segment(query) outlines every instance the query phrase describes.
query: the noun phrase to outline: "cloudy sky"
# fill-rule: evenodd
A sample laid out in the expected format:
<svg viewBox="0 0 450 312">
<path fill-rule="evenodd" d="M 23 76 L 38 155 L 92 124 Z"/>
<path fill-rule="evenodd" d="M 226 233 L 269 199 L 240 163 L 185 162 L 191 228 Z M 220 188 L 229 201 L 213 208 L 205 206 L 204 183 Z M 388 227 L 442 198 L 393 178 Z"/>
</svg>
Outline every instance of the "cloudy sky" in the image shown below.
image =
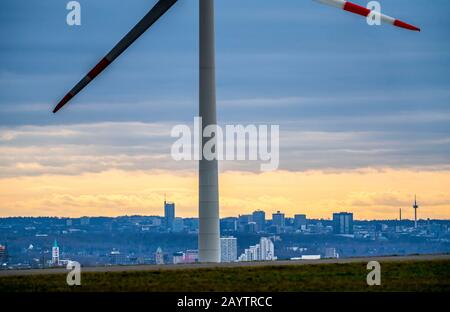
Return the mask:
<svg viewBox="0 0 450 312">
<path fill-rule="evenodd" d="M 404 215 L 410 218 L 412 197 L 417 193 L 421 206 L 420 215 L 424 218 L 450 218 L 450 35 L 449 2 L 444 0 L 387 0 L 381 1 L 383 12 L 421 27 L 423 31 L 418 33 L 388 26 L 368 26 L 363 18 L 306 0 L 216 0 L 218 120 L 220 124 L 280 124 L 280 169 L 270 173 L 259 173 L 259 163 L 222 162 L 220 186 L 221 216 L 238 215 L 262 208 L 269 213 L 280 209 L 290 215 L 301 212 L 313 217 L 329 218 L 333 211 L 345 210 L 354 212 L 357 218 L 397 218 L 398 208 L 404 208 Z M 197 216 L 196 162 L 175 162 L 170 156 L 172 126 L 180 123 L 191 125 L 198 109 L 198 0 L 181 0 L 149 31 L 57 115 L 50 113 L 55 104 L 154 4 L 156 0 L 80 0 L 82 25 L 70 27 L 66 24 L 66 0 L 3 0 L 0 19 L 0 216 L 25 215 L 79 216 L 92 215 L 161 214 L 164 193 L 177 204 L 177 212 L 182 216 Z"/>
</svg>

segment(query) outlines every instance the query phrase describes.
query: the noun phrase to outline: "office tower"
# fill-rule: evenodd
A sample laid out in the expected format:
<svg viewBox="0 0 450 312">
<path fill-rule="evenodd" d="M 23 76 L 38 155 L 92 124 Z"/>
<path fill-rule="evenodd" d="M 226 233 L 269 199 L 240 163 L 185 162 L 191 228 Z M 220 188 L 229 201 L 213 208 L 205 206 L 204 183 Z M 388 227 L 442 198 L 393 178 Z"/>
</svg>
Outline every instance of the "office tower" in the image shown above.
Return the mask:
<svg viewBox="0 0 450 312">
<path fill-rule="evenodd" d="M 340 213 L 333 213 L 333 228 L 334 234 L 353 234 L 353 213 L 342 212 Z"/>
<path fill-rule="evenodd" d="M 285 227 L 285 215 L 279 211 L 276 212 L 278 213 L 273 213 L 272 216 L 272 221 L 273 225 L 277 226 L 280 230 L 281 229 Z"/>
<path fill-rule="evenodd" d="M 415 197 L 413 206 L 414 212 L 414 228 L 417 228 L 417 210 L 419 207 L 417 203 L 416 196 Z"/>
<path fill-rule="evenodd" d="M 52 248 L 52 265 L 56 266 L 59 265 L 59 248 L 56 239 L 54 240 L 54 244 Z"/>
<path fill-rule="evenodd" d="M 177 233 L 183 232 L 184 230 L 184 222 L 182 218 L 176 217 L 178 218 L 174 218 L 172 224 L 172 232 Z"/>
<path fill-rule="evenodd" d="M 157 265 L 161 265 L 164 264 L 164 255 L 162 249 L 159 247 L 158 247 L 155 253 L 155 262 Z"/>
<path fill-rule="evenodd" d="M 247 224 L 247 223 L 252 221 L 252 215 L 248 214 L 246 215 L 239 215 L 238 218 L 238 224 L 239 226 Z"/>
<path fill-rule="evenodd" d="M 233 217 L 227 217 L 229 218 L 224 218 L 220 220 L 220 228 L 223 233 L 229 233 L 236 232 L 238 228 L 237 225 L 237 218 Z"/>
<path fill-rule="evenodd" d="M 244 232 L 245 231 L 245 227 L 248 223 L 252 221 L 252 215 L 248 214 L 249 215 L 239 215 L 238 218 L 238 229 L 240 232 Z"/>
<path fill-rule="evenodd" d="M 265 261 L 271 261 L 276 259 L 274 251 L 274 245 L 272 241 L 268 238 L 264 237 L 261 237 L 259 247 L 260 245 L 260 260 Z"/>
<path fill-rule="evenodd" d="M 297 229 L 301 229 L 303 225 L 304 227 L 306 224 L 306 215 L 304 214 L 297 214 L 295 215 L 294 216 L 294 227 Z"/>
<path fill-rule="evenodd" d="M 166 202 L 166 199 L 164 202 L 164 212 L 165 224 L 168 230 L 172 229 L 173 223 L 175 216 L 175 203 Z"/>
<path fill-rule="evenodd" d="M 237 260 L 237 239 L 234 237 L 230 236 L 228 237 L 223 237 L 220 239 L 221 245 L 221 262 L 233 262 Z"/>
<path fill-rule="evenodd" d="M 265 230 L 265 212 L 260 210 L 256 210 L 258 211 L 254 211 L 252 215 L 252 221 L 255 222 L 256 226 L 256 232 L 261 232 Z"/>
</svg>

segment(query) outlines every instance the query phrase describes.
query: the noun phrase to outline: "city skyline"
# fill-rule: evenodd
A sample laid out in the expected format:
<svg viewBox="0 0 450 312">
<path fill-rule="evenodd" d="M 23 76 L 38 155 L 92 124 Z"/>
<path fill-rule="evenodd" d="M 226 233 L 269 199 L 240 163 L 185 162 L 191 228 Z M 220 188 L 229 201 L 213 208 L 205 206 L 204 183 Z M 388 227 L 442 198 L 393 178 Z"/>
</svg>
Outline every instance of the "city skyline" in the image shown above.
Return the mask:
<svg viewBox="0 0 450 312">
<path fill-rule="evenodd" d="M 258 209 L 247 213 L 240 213 L 237 215 L 220 216 L 220 220 L 232 218 L 249 217 L 255 224 L 256 231 L 262 226 L 261 224 L 268 220 L 276 222 L 278 226 L 283 227 L 285 218 L 294 220 L 294 224 L 299 217 L 300 222 L 306 222 L 307 219 L 316 220 L 333 220 L 336 214 L 351 214 L 354 219 L 354 212 L 341 210 L 332 212 L 332 216 L 325 216 L 309 218 L 308 215 L 301 211 L 295 211 L 290 214 L 278 209 L 266 211 L 261 209 Z M 167 201 L 166 194 L 164 194 L 164 200 L 162 209 L 160 214 L 146 214 L 124 215 L 111 216 L 93 215 L 85 215 L 76 217 L 64 216 L 10 216 L 4 217 L 0 216 L 0 219 L 5 218 L 25 217 L 34 218 L 43 218 L 48 217 L 52 218 L 69 219 L 97 218 L 106 217 L 115 218 L 136 216 L 141 217 L 156 217 L 161 218 L 161 220 L 168 229 L 172 229 L 176 220 L 179 219 L 198 219 L 198 216 L 192 215 L 178 217 L 176 207 L 176 203 L 171 201 Z M 397 212 L 397 218 L 387 219 L 373 219 L 355 218 L 355 220 L 362 221 L 378 221 L 387 220 L 410 221 L 415 222 L 417 217 L 417 221 L 426 220 L 449 220 L 448 218 L 438 219 L 440 218 L 433 219 L 425 216 L 421 218 L 419 214 L 416 214 L 416 207 L 419 207 L 417 199 L 417 195 L 415 195 L 411 208 L 413 212 L 412 218 L 405 217 L 402 213 L 402 207 Z"/>
<path fill-rule="evenodd" d="M 181 227 L 168 224 L 164 216 L 127 216 L 118 218 L 86 217 L 78 219 L 56 218 L 16 218 L 0 219 L 0 268 L 36 268 L 64 266 L 71 261 L 77 261 L 87 266 L 145 264 L 169 264 L 194 263 L 198 261 L 198 245 L 195 239 L 198 233 L 198 219 L 186 218 L 174 218 L 181 221 Z M 280 211 L 267 218 L 258 210 L 249 215 L 221 219 L 221 262 L 249 261 L 300 260 L 328 258 L 343 258 L 372 255 L 406 255 L 420 253 L 437 253 L 448 252 L 449 248 L 450 220 L 420 220 L 416 225 L 414 220 L 381 220 L 375 221 L 355 220 L 350 212 L 333 213 L 333 220 L 320 220 L 310 219 L 303 214 L 298 214 L 293 218 L 288 218 Z"/>
</svg>

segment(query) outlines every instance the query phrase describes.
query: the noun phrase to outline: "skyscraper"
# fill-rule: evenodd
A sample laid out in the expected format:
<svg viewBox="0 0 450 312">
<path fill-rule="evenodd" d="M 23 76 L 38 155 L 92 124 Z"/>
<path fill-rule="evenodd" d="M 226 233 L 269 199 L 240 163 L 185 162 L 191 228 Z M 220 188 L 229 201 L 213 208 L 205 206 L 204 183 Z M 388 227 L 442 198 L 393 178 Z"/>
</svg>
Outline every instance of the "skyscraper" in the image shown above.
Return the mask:
<svg viewBox="0 0 450 312">
<path fill-rule="evenodd" d="M 295 215 L 294 216 L 294 225 L 296 229 L 300 229 L 302 226 L 306 225 L 306 215 L 304 214 L 297 214 Z"/>
<path fill-rule="evenodd" d="M 272 241 L 268 238 L 264 237 L 261 237 L 260 242 L 260 260 L 265 261 L 269 261 L 276 260 L 275 254 L 274 251 L 274 245 Z"/>
<path fill-rule="evenodd" d="M 246 214 L 248 215 L 239 215 L 238 218 L 238 229 L 240 232 L 244 232 L 245 230 L 245 226 L 250 222 L 252 222 L 252 215 L 250 214 Z"/>
<path fill-rule="evenodd" d="M 333 213 L 333 228 L 334 234 L 353 234 L 353 213 L 342 212 L 340 213 Z"/>
<path fill-rule="evenodd" d="M 223 233 L 232 232 L 236 232 L 238 228 L 237 218 L 233 217 L 227 217 L 229 218 L 224 218 L 220 220 L 220 228 Z"/>
<path fill-rule="evenodd" d="M 273 225 L 277 226 L 280 230 L 281 229 L 285 227 L 285 214 L 280 212 L 281 211 L 277 211 L 277 213 L 273 213 L 272 216 L 272 221 Z"/>
<path fill-rule="evenodd" d="M 234 237 L 230 236 L 228 237 L 223 237 L 220 239 L 221 245 L 221 262 L 233 262 L 237 260 L 237 239 Z"/>
<path fill-rule="evenodd" d="M 164 202 L 164 212 L 165 222 L 167 229 L 172 229 L 173 225 L 173 222 L 175 218 L 175 203 L 166 202 L 166 199 Z"/>
<path fill-rule="evenodd" d="M 59 265 L 59 247 L 55 238 L 54 243 L 54 244 L 52 248 L 52 265 L 56 266 Z"/>
<path fill-rule="evenodd" d="M 256 226 L 256 232 L 260 232 L 264 231 L 265 225 L 265 212 L 260 210 L 258 210 L 253 212 L 252 217 L 253 222 L 255 222 Z"/>
</svg>

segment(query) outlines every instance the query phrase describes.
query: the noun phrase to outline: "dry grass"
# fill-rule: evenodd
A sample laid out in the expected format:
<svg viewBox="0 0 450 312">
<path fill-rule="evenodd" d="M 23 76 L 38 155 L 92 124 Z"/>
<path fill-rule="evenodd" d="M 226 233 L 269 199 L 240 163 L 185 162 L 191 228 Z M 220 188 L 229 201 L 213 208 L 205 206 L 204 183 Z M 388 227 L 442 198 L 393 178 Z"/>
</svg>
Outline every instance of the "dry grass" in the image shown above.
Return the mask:
<svg viewBox="0 0 450 312">
<path fill-rule="evenodd" d="M 66 285 L 66 275 L 58 274 L 24 276 L 0 277 L 0 292 L 15 292 L 19 291 L 34 292 L 65 292 L 69 291 L 100 292 L 108 291 L 117 292 L 169 292 L 173 291 L 190 292 L 218 291 L 223 292 L 233 291 L 256 292 L 279 291 L 283 292 L 316 291 L 418 291 L 450 292 L 450 260 L 442 261 L 428 261 L 382 262 L 382 285 L 370 287 L 366 285 L 366 276 L 368 272 L 365 263 L 308 265 L 296 266 L 238 267 L 234 268 L 198 269 L 127 272 L 87 273 L 82 274 L 82 286 L 70 287 Z"/>
</svg>

